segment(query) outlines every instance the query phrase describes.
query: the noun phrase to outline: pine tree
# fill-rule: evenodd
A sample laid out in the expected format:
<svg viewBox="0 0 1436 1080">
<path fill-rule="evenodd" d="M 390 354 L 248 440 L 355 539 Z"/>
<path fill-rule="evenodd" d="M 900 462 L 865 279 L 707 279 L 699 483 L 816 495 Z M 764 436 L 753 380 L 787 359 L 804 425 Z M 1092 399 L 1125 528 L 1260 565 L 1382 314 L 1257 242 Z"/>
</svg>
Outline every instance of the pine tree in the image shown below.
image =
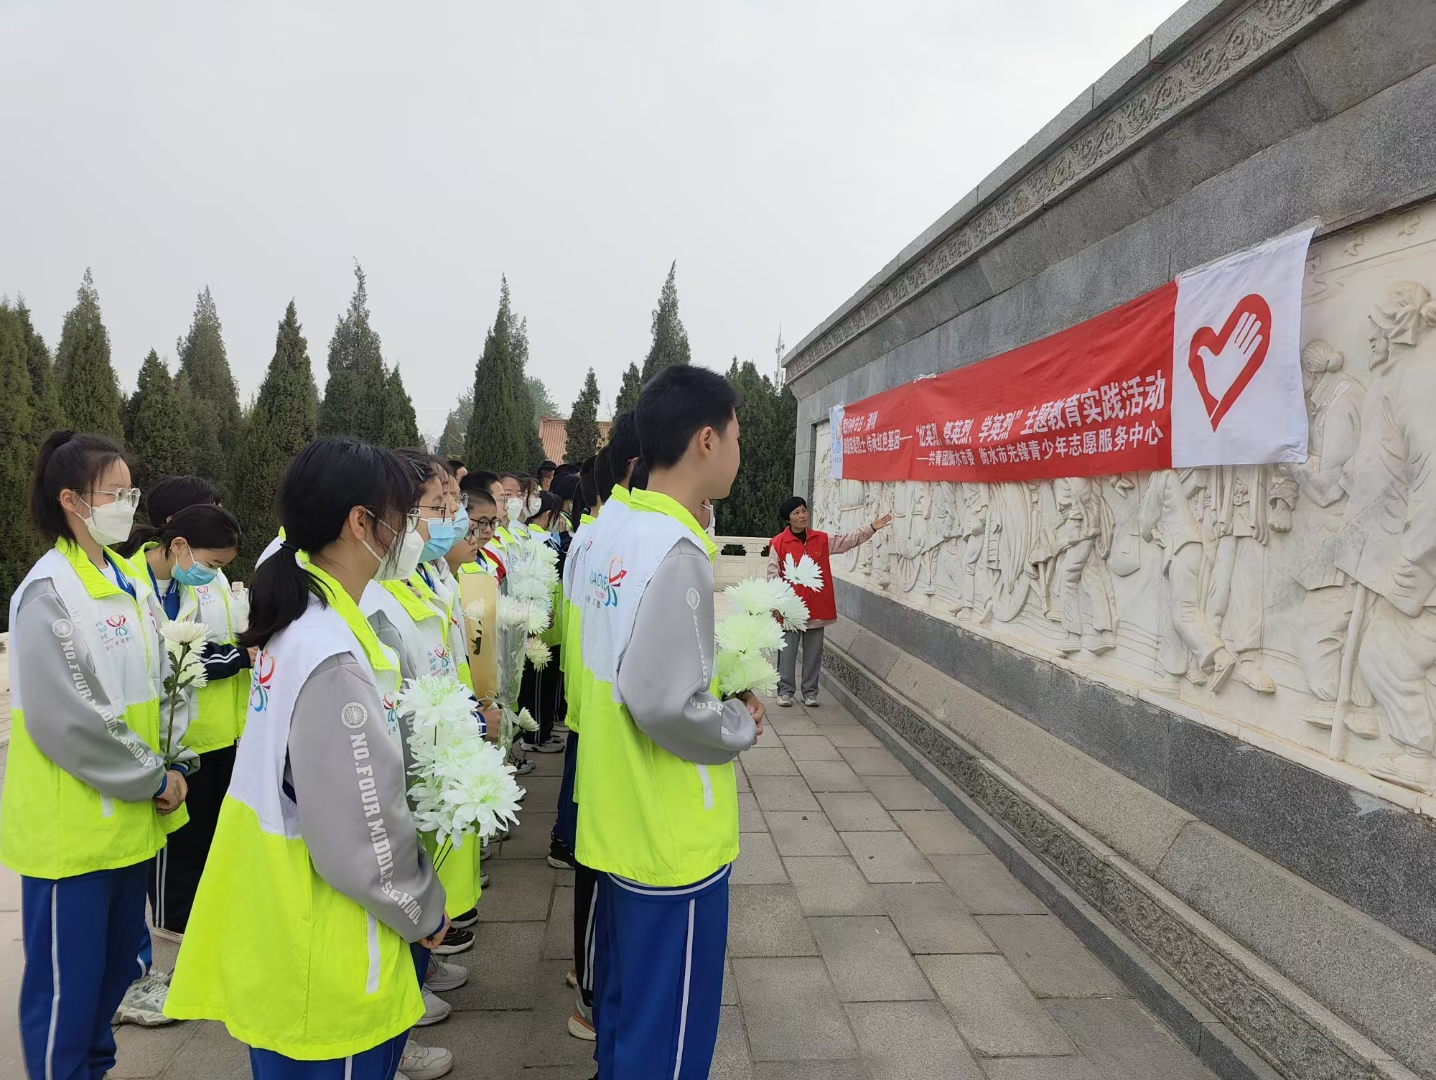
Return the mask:
<svg viewBox="0 0 1436 1080">
<path fill-rule="evenodd" d="M 37 442 L 31 405 L 30 377 L 27 362 L 28 348 L 28 320 L 6 302 L 0 300 L 0 519 L 6 523 L 6 540 L 0 547 L 0 630 L 8 629 L 9 600 L 38 553 L 38 542 L 29 524 L 28 499 Z"/>
<path fill-rule="evenodd" d="M 245 531 L 242 569 L 229 575 L 235 578 L 247 573 L 253 561 L 277 532 L 279 523 L 275 497 L 281 479 L 292 458 L 317 435 L 317 391 L 295 304 L 291 301 L 278 328 L 275 352 L 249 416 L 241 448 L 233 508 Z"/>
<path fill-rule="evenodd" d="M 366 279 L 361 267 L 355 262 L 356 285 L 348 310 L 337 321 L 328 354 L 328 379 L 318 416 L 320 435 L 351 434 L 377 442 L 382 436 L 383 403 L 386 396 L 386 381 L 380 339 L 370 326 Z"/>
<path fill-rule="evenodd" d="M 639 368 L 636 363 L 630 363 L 623 376 L 619 392 L 616 399 L 614 416 L 618 416 L 636 407 L 643 383 Z"/>
<path fill-rule="evenodd" d="M 597 419 L 600 395 L 594 369 L 590 366 L 583 388 L 572 406 L 568 420 L 564 460 L 578 465 L 596 453 L 600 443 L 600 431 Z"/>
<path fill-rule="evenodd" d="M 186 432 L 174 423 L 177 403 L 175 383 L 157 352 L 152 349 L 143 363 L 138 376 L 137 388 L 127 404 L 127 421 L 126 440 L 133 457 L 134 481 L 142 490 L 147 490 L 165 476 L 191 474 L 197 466 L 189 456 Z"/>
<path fill-rule="evenodd" d="M 187 335 L 177 341 L 179 401 L 183 408 L 190 447 L 190 467 L 194 473 L 213 481 L 226 493 L 231 493 L 235 466 L 242 438 L 242 420 L 237 386 L 228 363 L 220 322 L 210 289 L 207 285 L 198 295 L 195 312 Z"/>
<path fill-rule="evenodd" d="M 675 261 L 672 265 L 660 295 L 658 307 L 652 312 L 652 343 L 642 369 L 642 381 L 646 383 L 654 374 L 666 367 L 691 362 L 690 348 L 685 329 L 679 317 Z"/>
<path fill-rule="evenodd" d="M 435 452 L 442 458 L 464 458 L 466 450 L 465 445 L 465 435 L 470 421 L 473 415 L 473 390 L 468 388 L 448 415 Z"/>
<path fill-rule="evenodd" d="M 423 445 L 417 426 L 416 414 L 411 399 L 404 386 L 397 363 L 389 372 L 385 381 L 385 396 L 383 404 L 383 424 L 379 444 L 391 448 L 417 448 Z"/>
<path fill-rule="evenodd" d="M 476 364 L 472 416 L 467 427 L 464 459 L 475 469 L 522 472 L 532 467 L 540 459 L 534 456 L 538 436 L 532 425 L 532 404 L 524 384 L 523 366 L 527 356 L 526 327 L 512 314 L 510 288 L 503 278 L 499 307 L 494 322 L 487 332 L 483 352 Z"/>
<path fill-rule="evenodd" d="M 78 302 L 65 317 L 56 357 L 55 373 L 59 405 L 66 424 L 75 430 L 108 436 L 116 440 L 123 439 L 123 403 L 117 378 L 110 359 L 110 346 L 91 272 L 88 267 L 77 295 Z"/>
</svg>

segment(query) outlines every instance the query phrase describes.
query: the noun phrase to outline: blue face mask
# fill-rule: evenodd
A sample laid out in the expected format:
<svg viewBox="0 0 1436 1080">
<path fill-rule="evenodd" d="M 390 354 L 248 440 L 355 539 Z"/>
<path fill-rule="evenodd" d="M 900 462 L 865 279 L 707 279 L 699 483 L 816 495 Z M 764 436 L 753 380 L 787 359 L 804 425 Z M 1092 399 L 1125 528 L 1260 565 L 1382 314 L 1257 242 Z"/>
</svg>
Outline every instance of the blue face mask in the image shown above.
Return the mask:
<svg viewBox="0 0 1436 1080">
<path fill-rule="evenodd" d="M 217 570 L 200 564 L 191 553 L 192 563 L 190 567 L 184 568 L 179 565 L 177 559 L 172 570 L 172 578 L 181 584 L 192 587 L 206 585 L 213 581 L 217 574 Z"/>
<path fill-rule="evenodd" d="M 430 538 L 424 545 L 421 555 L 421 560 L 426 562 L 439 559 L 448 553 L 456 539 L 456 523 L 452 521 L 426 520 Z"/>
<path fill-rule="evenodd" d="M 454 535 L 454 542 L 458 542 L 460 538 L 466 537 L 470 527 L 470 520 L 466 507 L 460 506 L 457 511 L 453 521 Z"/>
</svg>

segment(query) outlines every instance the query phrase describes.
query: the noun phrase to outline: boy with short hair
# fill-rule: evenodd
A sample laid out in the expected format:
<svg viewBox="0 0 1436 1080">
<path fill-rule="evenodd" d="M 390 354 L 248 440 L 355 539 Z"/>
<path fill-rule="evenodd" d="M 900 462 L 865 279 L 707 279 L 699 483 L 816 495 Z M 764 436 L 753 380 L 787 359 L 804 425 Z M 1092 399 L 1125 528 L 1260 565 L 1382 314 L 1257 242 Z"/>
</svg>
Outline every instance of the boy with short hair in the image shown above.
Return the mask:
<svg viewBox="0 0 1436 1080">
<path fill-rule="evenodd" d="M 622 528 L 598 528 L 582 565 L 582 659 L 586 681 L 582 711 L 583 745 L 578 757 L 577 861 L 599 872 L 595 1001 L 600 1077 L 707 1077 L 717 1033 L 727 930 L 729 872 L 739 850 L 735 760 L 760 734 L 765 709 L 753 695 L 726 701 L 715 698 L 713 544 L 697 521 L 704 502 L 727 497 L 739 464 L 737 394 L 725 378 L 701 367 L 675 366 L 657 374 L 643 389 L 635 417 L 643 461 L 649 466 L 647 489 L 630 491 Z"/>
</svg>

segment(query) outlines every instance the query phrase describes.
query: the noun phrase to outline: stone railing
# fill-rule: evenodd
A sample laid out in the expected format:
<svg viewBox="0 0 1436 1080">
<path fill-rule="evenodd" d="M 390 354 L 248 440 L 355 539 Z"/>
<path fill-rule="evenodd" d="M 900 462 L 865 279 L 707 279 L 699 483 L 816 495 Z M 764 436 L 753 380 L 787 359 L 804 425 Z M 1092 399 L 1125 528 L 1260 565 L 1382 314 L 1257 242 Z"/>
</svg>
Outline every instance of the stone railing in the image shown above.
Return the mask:
<svg viewBox="0 0 1436 1080">
<path fill-rule="evenodd" d="M 718 536 L 715 541 L 719 548 L 720 552 L 731 546 L 742 547 L 744 556 L 750 557 L 766 555 L 766 550 L 771 538 L 767 537 L 748 537 Z"/>
</svg>

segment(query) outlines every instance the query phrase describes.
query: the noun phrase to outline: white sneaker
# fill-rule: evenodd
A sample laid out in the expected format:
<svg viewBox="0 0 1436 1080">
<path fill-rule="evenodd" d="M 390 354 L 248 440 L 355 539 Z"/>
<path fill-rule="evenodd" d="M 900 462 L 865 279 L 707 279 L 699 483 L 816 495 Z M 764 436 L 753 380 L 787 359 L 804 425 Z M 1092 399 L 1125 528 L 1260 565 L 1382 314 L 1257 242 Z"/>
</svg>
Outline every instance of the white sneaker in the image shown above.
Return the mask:
<svg viewBox="0 0 1436 1080">
<path fill-rule="evenodd" d="M 435 1047 L 427 1047 L 417 1044 L 410 1038 L 406 1043 L 400 1063 L 401 1074 L 411 1080 L 435 1080 L 448 1074 L 453 1069 L 453 1054 L 446 1049 Z"/>
<path fill-rule="evenodd" d="M 469 978 L 468 969 L 460 965 L 448 963 L 431 954 L 424 984 L 425 988 L 436 993 L 451 991 L 465 985 Z"/>
<path fill-rule="evenodd" d="M 440 1022 L 447 1018 L 452 1011 L 452 1006 L 432 992 L 426 985 L 422 991 L 422 996 L 425 1007 L 425 1013 L 416 1024 L 415 1027 L 429 1026 Z"/>
<path fill-rule="evenodd" d="M 805 695 L 803 699 L 804 707 L 818 707 L 819 703 L 817 695 L 813 694 L 811 695 Z"/>
<path fill-rule="evenodd" d="M 164 1015 L 163 1011 L 169 985 L 170 975 L 164 972 L 152 971 L 128 987 L 123 1000 L 112 1018 L 112 1024 L 132 1023 L 144 1027 L 155 1027 L 167 1025 L 174 1022 L 173 1018 Z"/>
</svg>

